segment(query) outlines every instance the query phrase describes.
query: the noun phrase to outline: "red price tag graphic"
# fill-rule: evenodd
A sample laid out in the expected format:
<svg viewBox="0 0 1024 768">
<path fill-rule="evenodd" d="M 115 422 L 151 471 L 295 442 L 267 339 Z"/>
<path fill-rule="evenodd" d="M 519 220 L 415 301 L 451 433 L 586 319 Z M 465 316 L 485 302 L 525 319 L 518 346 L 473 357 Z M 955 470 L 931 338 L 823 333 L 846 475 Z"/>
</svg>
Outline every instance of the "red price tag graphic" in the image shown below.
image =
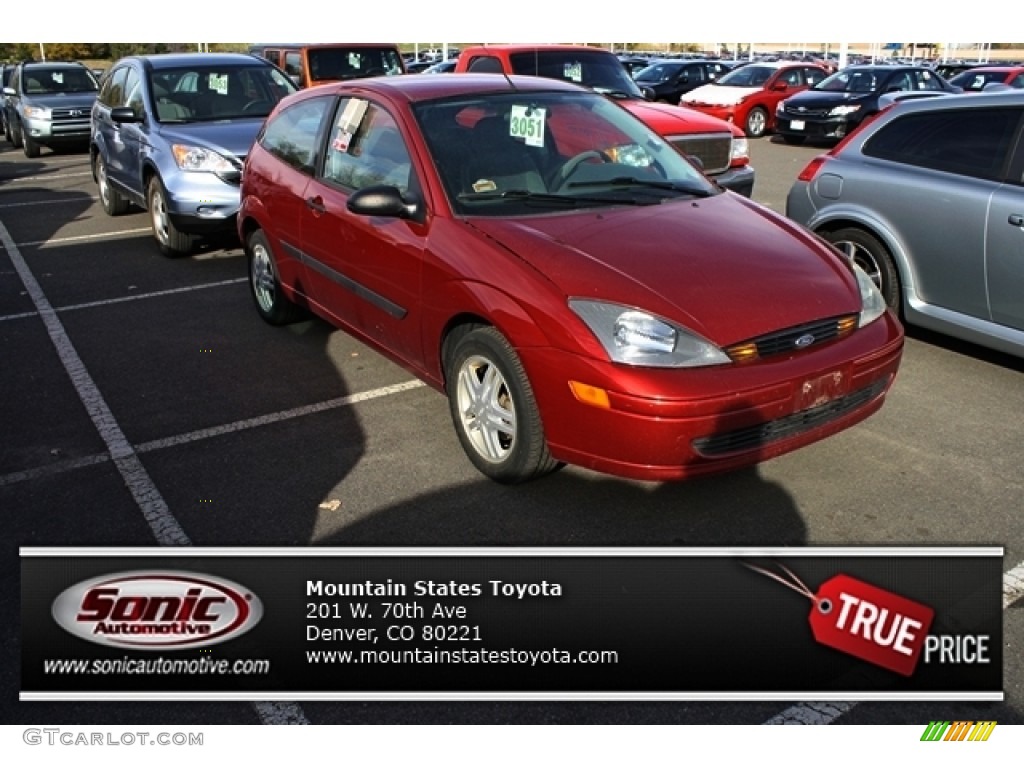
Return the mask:
<svg viewBox="0 0 1024 768">
<path fill-rule="evenodd" d="M 916 667 L 934 616 L 932 608 L 841 573 L 824 582 L 815 594 L 788 569 L 780 565 L 792 582 L 762 568 L 748 565 L 751 569 L 763 574 L 808 597 L 813 603 L 809 618 L 814 639 L 820 643 L 905 676 L 910 676 Z"/>
</svg>

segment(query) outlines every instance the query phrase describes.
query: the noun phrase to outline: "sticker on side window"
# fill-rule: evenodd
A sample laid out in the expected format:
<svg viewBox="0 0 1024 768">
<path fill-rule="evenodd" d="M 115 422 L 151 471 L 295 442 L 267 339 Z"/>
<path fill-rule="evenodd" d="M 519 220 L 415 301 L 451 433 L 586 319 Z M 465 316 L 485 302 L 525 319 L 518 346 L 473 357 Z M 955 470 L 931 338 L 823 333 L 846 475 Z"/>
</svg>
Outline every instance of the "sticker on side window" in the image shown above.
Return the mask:
<svg viewBox="0 0 1024 768">
<path fill-rule="evenodd" d="M 582 66 L 581 62 L 566 62 L 563 66 L 563 74 L 564 78 L 576 83 L 581 83 L 583 79 Z"/>
<path fill-rule="evenodd" d="M 510 136 L 514 138 L 522 138 L 528 146 L 544 147 L 544 127 L 546 112 L 545 108 L 532 107 L 524 105 L 514 105 L 511 109 L 509 125 Z"/>
<path fill-rule="evenodd" d="M 347 152 L 352 139 L 359 127 L 367 110 L 368 102 L 357 99 L 351 99 L 339 115 L 336 124 L 336 132 L 332 142 L 332 149 L 341 152 Z"/>
</svg>

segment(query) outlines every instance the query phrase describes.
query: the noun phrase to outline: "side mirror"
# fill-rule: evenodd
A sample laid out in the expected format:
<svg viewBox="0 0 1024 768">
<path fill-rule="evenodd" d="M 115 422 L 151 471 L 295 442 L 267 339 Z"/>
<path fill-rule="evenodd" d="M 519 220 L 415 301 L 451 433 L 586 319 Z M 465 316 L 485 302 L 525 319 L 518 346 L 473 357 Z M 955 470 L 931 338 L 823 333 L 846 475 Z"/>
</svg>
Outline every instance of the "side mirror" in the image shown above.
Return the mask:
<svg viewBox="0 0 1024 768">
<path fill-rule="evenodd" d="M 656 94 L 653 88 L 649 86 L 641 86 L 640 89 L 645 99 L 649 101 L 656 101 Z"/>
<path fill-rule="evenodd" d="M 142 116 L 136 114 L 132 108 L 128 107 L 116 107 L 110 110 L 110 120 L 116 123 L 139 123 L 143 122 Z"/>
<path fill-rule="evenodd" d="M 393 186 L 383 185 L 374 185 L 357 191 L 350 196 L 347 202 L 348 210 L 359 215 L 391 217 L 405 219 L 418 219 L 420 212 L 420 206 L 418 198 L 410 192 L 405 198 L 399 189 Z"/>
<path fill-rule="evenodd" d="M 10 96 L 16 96 L 16 92 L 12 86 L 6 86 L 2 88 L 4 94 Z"/>
<path fill-rule="evenodd" d="M 773 86 L 772 90 L 779 91 L 786 91 L 790 85 L 786 82 L 781 80 L 776 82 Z"/>
</svg>

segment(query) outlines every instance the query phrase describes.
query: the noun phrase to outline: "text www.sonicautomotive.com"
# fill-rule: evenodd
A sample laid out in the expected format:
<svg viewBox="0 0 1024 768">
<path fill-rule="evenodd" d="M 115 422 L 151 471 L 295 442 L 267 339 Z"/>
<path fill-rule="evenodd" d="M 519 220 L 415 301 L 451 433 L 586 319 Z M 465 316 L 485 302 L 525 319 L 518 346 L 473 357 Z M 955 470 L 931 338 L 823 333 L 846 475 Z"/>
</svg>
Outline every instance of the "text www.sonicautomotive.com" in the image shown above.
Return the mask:
<svg viewBox="0 0 1024 768">
<path fill-rule="evenodd" d="M 195 659 L 141 658 L 125 657 L 120 659 L 48 659 L 44 661 L 44 673 L 50 675 L 99 675 L 122 674 L 181 675 L 254 675 L 269 674 L 271 661 L 263 659 L 224 659 L 202 658 Z"/>
</svg>

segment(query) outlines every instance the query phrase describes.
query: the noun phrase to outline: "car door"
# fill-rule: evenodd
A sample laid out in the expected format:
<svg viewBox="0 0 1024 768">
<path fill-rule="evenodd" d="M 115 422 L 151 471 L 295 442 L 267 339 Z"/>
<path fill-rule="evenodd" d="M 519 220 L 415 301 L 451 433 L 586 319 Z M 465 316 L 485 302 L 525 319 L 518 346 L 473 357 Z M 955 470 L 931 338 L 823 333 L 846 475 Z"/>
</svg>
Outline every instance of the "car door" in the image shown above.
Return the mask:
<svg viewBox="0 0 1024 768">
<path fill-rule="evenodd" d="M 1024 330 L 1024 148 L 1018 144 L 1009 182 L 1001 185 L 994 192 L 989 210 L 986 234 L 986 255 L 987 275 L 992 321 L 1020 330 Z M 1017 109 L 1017 123 L 1024 119 L 1024 110 Z"/>
<path fill-rule="evenodd" d="M 357 98 L 341 99 L 328 130 L 324 162 L 306 192 L 302 226 L 303 250 L 309 260 L 314 297 L 331 315 L 410 363 L 421 367 L 424 353 L 420 339 L 422 266 L 427 230 L 426 224 L 399 218 L 365 216 L 348 211 L 347 201 L 355 191 L 374 185 L 389 185 L 414 195 L 419 183 L 409 146 L 394 115 L 381 104 Z"/>
<path fill-rule="evenodd" d="M 129 150 L 124 138 L 124 124 L 111 120 L 111 110 L 125 106 L 126 86 L 128 77 L 132 70 L 131 65 L 125 64 L 115 68 L 105 81 L 94 107 L 92 116 L 94 137 L 100 153 L 106 164 L 108 181 L 118 188 L 135 190 L 138 184 L 131 184 L 130 170 L 134 166 L 129 156 Z M 137 147 L 137 140 L 133 143 Z"/>
</svg>

